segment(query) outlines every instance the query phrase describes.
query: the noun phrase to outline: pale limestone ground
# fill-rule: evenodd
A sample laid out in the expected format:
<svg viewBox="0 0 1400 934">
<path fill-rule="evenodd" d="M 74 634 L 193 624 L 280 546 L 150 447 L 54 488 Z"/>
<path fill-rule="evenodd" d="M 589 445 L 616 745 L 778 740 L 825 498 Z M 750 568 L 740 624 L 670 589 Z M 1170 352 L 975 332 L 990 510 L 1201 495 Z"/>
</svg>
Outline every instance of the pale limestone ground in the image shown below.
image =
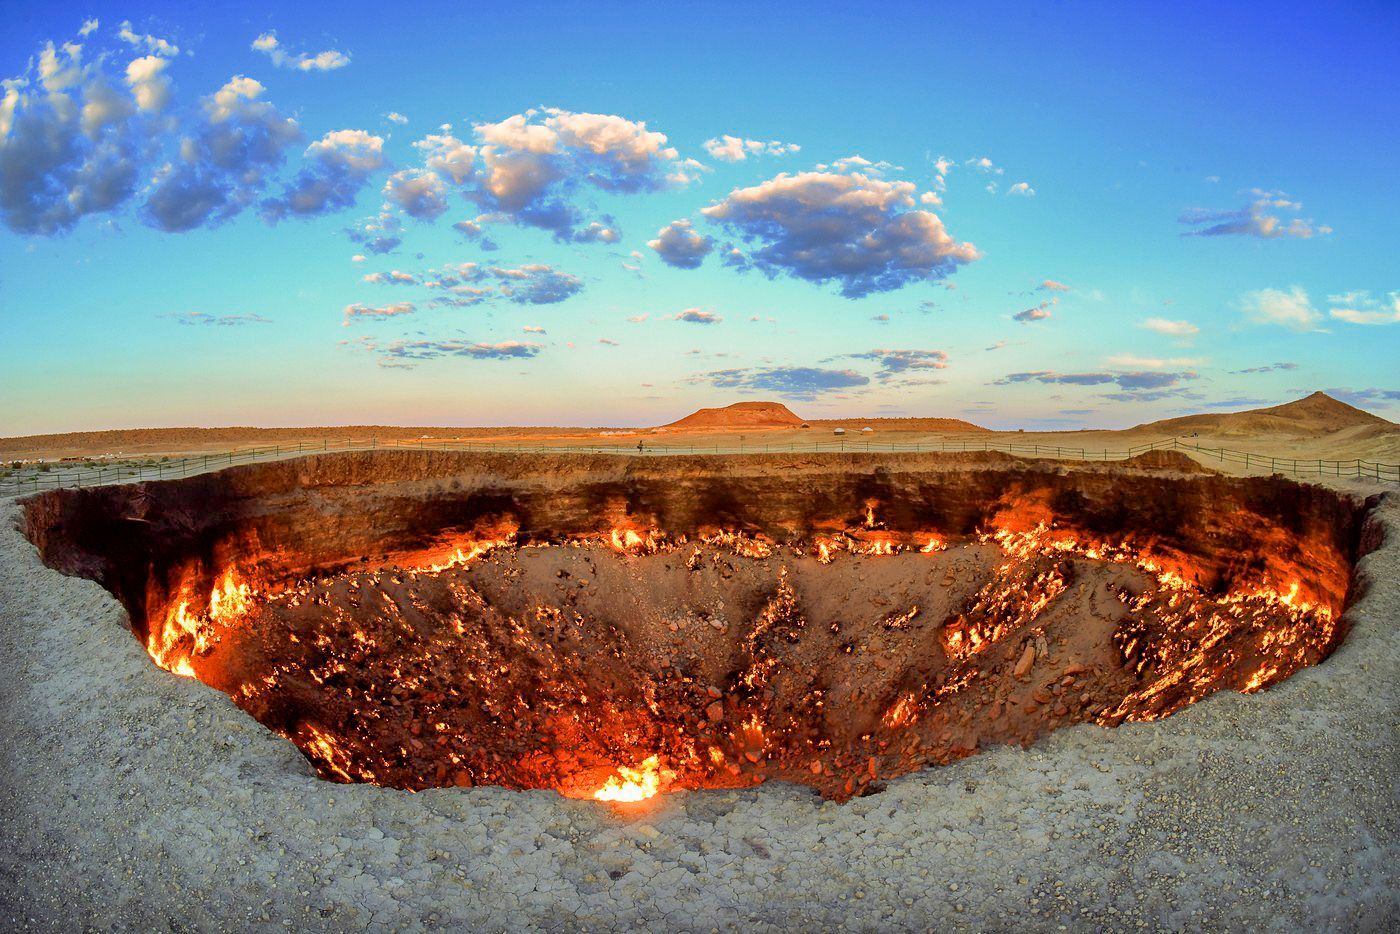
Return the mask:
<svg viewBox="0 0 1400 934">
<path fill-rule="evenodd" d="M 1350 612 L 1353 634 L 1331 659 L 1260 695 L 1220 694 L 1164 721 L 1105 730 L 1088 724 L 1057 733 L 1031 749 L 1003 748 L 892 782 L 884 792 L 837 806 L 793 785 L 668 796 L 629 818 L 594 803 L 489 788 L 408 793 L 320 782 L 292 745 L 267 732 L 215 691 L 155 669 L 125 627 L 124 612 L 98 585 L 46 570 L 16 530 L 14 503 L 0 504 L 0 927 L 6 930 L 348 930 L 484 929 L 869 930 L 909 929 L 1394 930 L 1400 922 L 1398 887 L 1396 685 L 1400 677 L 1400 502 L 1394 493 L 1382 509 L 1389 545 L 1361 562 L 1366 593 Z"/>
</svg>

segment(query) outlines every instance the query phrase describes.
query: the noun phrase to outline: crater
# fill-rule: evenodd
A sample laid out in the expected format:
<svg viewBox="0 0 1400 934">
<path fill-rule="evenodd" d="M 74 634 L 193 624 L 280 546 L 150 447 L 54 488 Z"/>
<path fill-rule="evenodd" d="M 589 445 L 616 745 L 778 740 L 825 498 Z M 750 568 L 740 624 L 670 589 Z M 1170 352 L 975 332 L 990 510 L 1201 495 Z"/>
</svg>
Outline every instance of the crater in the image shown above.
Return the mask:
<svg viewBox="0 0 1400 934">
<path fill-rule="evenodd" d="M 1339 641 L 1366 503 L 1328 489 L 1282 479 L 1219 477 L 1177 454 L 1106 466 L 1023 460 L 997 453 L 631 457 L 383 451 L 318 456 L 224 470 L 183 480 L 47 492 L 24 501 L 24 531 L 50 567 L 97 581 L 121 602 L 154 664 L 224 692 L 245 712 L 295 744 L 325 779 L 413 789 L 481 785 L 553 789 L 567 796 L 628 802 L 670 790 L 750 786 L 771 780 L 804 783 L 839 801 L 878 789 L 889 778 L 1005 743 L 1028 744 L 1063 725 L 1160 719 L 1219 690 L 1258 691 L 1326 658 Z"/>
</svg>

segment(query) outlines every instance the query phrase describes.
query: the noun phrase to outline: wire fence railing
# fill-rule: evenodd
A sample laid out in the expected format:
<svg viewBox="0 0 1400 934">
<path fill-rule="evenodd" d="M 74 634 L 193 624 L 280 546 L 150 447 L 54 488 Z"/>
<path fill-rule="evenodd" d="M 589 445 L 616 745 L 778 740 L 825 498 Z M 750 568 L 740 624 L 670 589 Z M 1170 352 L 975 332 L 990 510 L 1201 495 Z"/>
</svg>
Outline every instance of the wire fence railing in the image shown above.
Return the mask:
<svg viewBox="0 0 1400 934">
<path fill-rule="evenodd" d="M 62 461 L 19 467 L 29 475 L 0 477 L 0 497 L 55 489 L 185 478 L 238 465 L 335 452 L 385 450 L 478 451 L 500 453 L 583 453 L 640 456 L 789 453 L 943 453 L 996 451 L 1025 456 L 1103 462 L 1123 460 L 1154 450 L 1182 450 L 1196 455 L 1198 460 L 1243 466 L 1247 470 L 1284 474 L 1298 478 L 1327 477 L 1364 479 L 1400 483 L 1400 465 L 1357 459 L 1325 459 L 1275 455 L 1203 446 L 1178 436 L 1121 449 L 992 441 L 963 438 L 928 438 L 905 442 L 856 438 L 821 441 L 749 441 L 736 444 L 691 444 L 650 440 L 602 444 L 477 441 L 458 439 L 352 439 L 282 444 L 214 453 L 171 454 L 109 465 L 72 464 Z"/>
</svg>

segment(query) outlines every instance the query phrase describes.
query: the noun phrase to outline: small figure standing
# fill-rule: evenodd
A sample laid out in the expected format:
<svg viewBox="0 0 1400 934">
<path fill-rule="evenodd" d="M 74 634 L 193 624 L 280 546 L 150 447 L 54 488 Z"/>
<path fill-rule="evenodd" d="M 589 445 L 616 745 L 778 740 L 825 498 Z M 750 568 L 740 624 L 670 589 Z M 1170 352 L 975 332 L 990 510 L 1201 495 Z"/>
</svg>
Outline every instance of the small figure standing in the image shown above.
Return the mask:
<svg viewBox="0 0 1400 934">
<path fill-rule="evenodd" d="M 640 439 L 637 445 L 638 454 L 644 453 L 644 444 Z"/>
</svg>

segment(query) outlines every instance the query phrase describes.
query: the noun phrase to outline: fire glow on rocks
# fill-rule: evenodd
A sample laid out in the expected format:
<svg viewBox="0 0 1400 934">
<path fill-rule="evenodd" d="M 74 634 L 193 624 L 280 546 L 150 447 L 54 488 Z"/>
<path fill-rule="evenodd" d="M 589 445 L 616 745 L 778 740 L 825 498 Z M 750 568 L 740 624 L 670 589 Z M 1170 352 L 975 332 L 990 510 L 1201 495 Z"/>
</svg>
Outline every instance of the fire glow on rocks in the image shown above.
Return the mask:
<svg viewBox="0 0 1400 934">
<path fill-rule="evenodd" d="M 788 546 L 732 533 L 692 541 L 633 528 L 561 543 L 518 547 L 508 539 L 460 543 L 447 563 L 329 575 L 260 594 L 228 570 L 200 617 L 182 600 L 151 642 L 152 659 L 174 673 L 209 677 L 253 715 L 298 743 L 324 777 L 409 788 L 485 784 L 547 788 L 608 801 L 638 801 L 667 788 L 738 787 L 773 778 L 803 781 L 838 799 L 925 763 L 950 761 L 990 742 L 1028 741 L 1064 723 L 1156 719 L 1221 688 L 1256 691 L 1325 656 L 1337 631 L 1332 610 L 1298 600 L 1294 581 L 1213 597 L 1125 545 L 1084 544 L 1040 526 L 1028 532 L 990 532 L 933 553 L 919 543 L 938 536 L 836 536 Z M 218 672 L 252 669 L 229 685 Z"/>
<path fill-rule="evenodd" d="M 848 503 L 849 524 L 781 537 L 735 526 L 679 533 L 641 523 L 560 535 L 521 531 L 519 516 L 500 509 L 474 521 L 472 531 L 388 556 L 270 576 L 240 557 L 264 554 L 245 537 L 172 571 L 172 583 L 146 602 L 145 645 L 157 665 L 220 689 L 260 722 L 293 741 L 326 779 L 414 789 L 491 784 L 614 802 L 637 802 L 669 790 L 751 786 L 770 779 L 804 783 L 840 801 L 879 787 L 881 780 L 1007 742 L 1026 744 L 1065 724 L 1157 720 L 1220 689 L 1257 692 L 1326 657 L 1340 638 L 1337 584 L 1287 577 L 1288 562 L 1242 562 L 1224 572 L 1179 548 L 1136 534 L 1111 536 L 1061 525 L 1040 495 L 994 501 L 971 528 L 943 526 L 902 530 L 884 518 L 893 500 L 866 495 Z"/>
</svg>

